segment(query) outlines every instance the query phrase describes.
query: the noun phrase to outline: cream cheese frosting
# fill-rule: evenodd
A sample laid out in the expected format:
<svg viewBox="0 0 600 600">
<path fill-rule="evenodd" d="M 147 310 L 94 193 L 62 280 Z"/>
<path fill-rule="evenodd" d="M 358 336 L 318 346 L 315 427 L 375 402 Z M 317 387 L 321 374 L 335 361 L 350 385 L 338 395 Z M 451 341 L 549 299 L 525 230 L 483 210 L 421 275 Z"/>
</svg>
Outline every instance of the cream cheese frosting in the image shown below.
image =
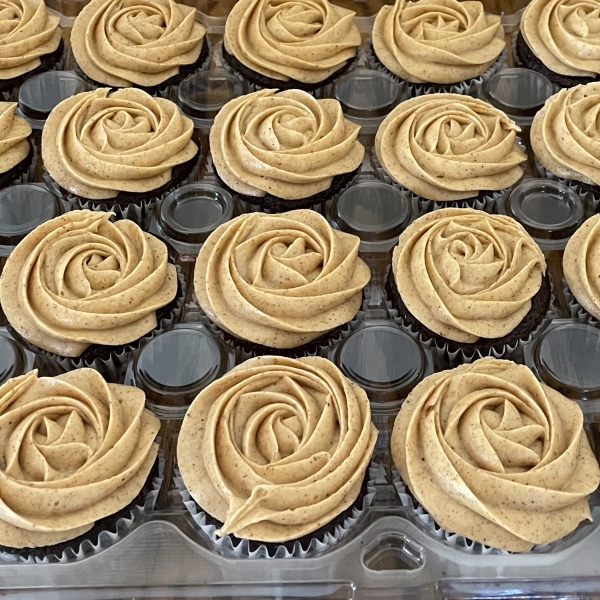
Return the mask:
<svg viewBox="0 0 600 600">
<path fill-rule="evenodd" d="M 534 117 L 530 135 L 532 148 L 537 158 L 547 170 L 559 177 L 580 181 L 587 184 L 600 185 L 600 125 L 597 120 L 597 115 L 600 108 L 600 83 L 591 83 L 562 90 L 548 99 L 543 107 Z"/>
<path fill-rule="evenodd" d="M 531 309 L 531 300 L 540 288 L 546 265 L 542 251 L 521 225 L 512 218 L 502 215 L 492 215 L 473 209 L 448 208 L 431 212 L 414 221 L 401 235 L 393 254 L 392 267 L 399 294 L 409 312 L 425 326 L 442 337 L 464 343 L 474 343 L 480 338 L 500 338 L 514 330 Z"/>
<path fill-rule="evenodd" d="M 527 44 L 548 69 L 563 75 L 578 77 L 594 77 L 600 74 L 600 3 L 596 0 L 532 0 L 526 7 L 521 20 L 520 29 Z"/>
<path fill-rule="evenodd" d="M 0 5 L 0 80 L 12 79 L 25 74 L 39 67 L 41 63 L 40 57 L 52 53 L 57 50 L 60 44 L 62 35 L 58 15 L 48 12 L 44 0 L 1 0 Z"/>
<path fill-rule="evenodd" d="M 9 380 L 0 389 L 0 545 L 16 548 L 29 548 L 56 544 L 75 538 L 89 530 L 96 521 L 117 512 L 132 502 L 140 492 L 156 459 L 158 446 L 154 441 L 161 423 L 145 406 L 144 392 L 129 386 L 108 384 L 96 370 L 84 368 L 55 377 L 39 377 L 36 370 Z"/>
<path fill-rule="evenodd" d="M 372 35 L 373 48 L 379 60 L 392 72 L 406 81 L 417 83 L 451 84 L 480 76 L 495 62 L 506 46 L 500 15 L 485 15 L 483 3 L 476 1 L 440 0 L 419 0 L 415 2 L 396 0 L 393 6 L 383 6 L 376 17 Z"/>
<path fill-rule="evenodd" d="M 360 238 L 333 229 L 321 215 L 311 210 L 297 210 L 281 214 L 253 213 L 242 215 L 218 227 L 209 237 L 201 249 L 195 266 L 194 285 L 199 303 L 209 318 L 221 328 L 239 338 L 273 348 L 293 348 L 311 341 L 354 318 L 362 303 L 362 291 L 370 279 L 370 269 L 358 256 Z"/>
<path fill-rule="evenodd" d="M 579 304 L 591 315 L 600 321 L 600 215 L 595 215 L 586 221 L 573 235 L 566 246 L 563 258 L 563 269 L 565 278 L 571 291 Z"/>
<path fill-rule="evenodd" d="M 210 149 L 215 167 L 219 175 L 230 188 L 244 195 L 263 197 L 268 194 L 285 199 L 299 199 L 306 198 L 330 188 L 334 176 L 353 172 L 362 162 L 365 150 L 357 139 L 361 127 L 345 119 L 340 103 L 332 99 L 318 100 L 306 92 L 299 90 L 289 90 L 279 93 L 274 90 L 261 90 L 230 101 L 219 112 L 210 131 Z"/>
<path fill-rule="evenodd" d="M 177 457 L 183 480 L 193 497 L 202 509 L 223 523 L 218 535 L 234 534 L 241 538 L 277 543 L 299 538 L 316 530 L 328 523 L 351 505 L 357 499 L 376 441 L 378 432 L 371 421 L 370 406 L 366 393 L 343 375 L 334 364 L 320 357 L 305 357 L 297 360 L 274 356 L 265 356 L 246 361 L 210 385 L 197 396 L 186 414 L 178 440 Z"/>
<path fill-rule="evenodd" d="M 393 179 L 422 198 L 438 201 L 451 201 L 475 197 L 481 191 L 505 189 L 519 180 L 525 171 L 521 165 L 527 157 L 517 144 L 517 133 L 521 130 L 507 115 L 481 100 L 457 94 L 432 94 L 411 99 L 400 104 L 389 114 L 379 127 L 375 141 L 376 154 L 382 166 Z"/>
<path fill-rule="evenodd" d="M 578 405 L 546 385 L 540 384 L 528 368 L 510 361 L 486 358 L 458 368 L 429 376 L 414 389 L 404 403 L 396 420 L 391 440 L 393 459 L 403 479 L 417 499 L 442 528 L 481 543 L 508 551 L 527 551 L 537 544 L 551 543 L 571 533 L 581 521 L 592 518 L 587 497 L 597 488 L 600 480 L 599 467 L 583 429 L 583 414 Z"/>
<path fill-rule="evenodd" d="M 293 80 L 310 84 L 322 82 L 344 66 L 348 60 L 354 58 L 362 37 L 354 21 L 354 12 L 331 3 L 327 0 L 239 0 L 234 5 L 227 19 L 224 38 L 225 49 L 248 68 L 270 78 L 283 81 Z"/>
<path fill-rule="evenodd" d="M 42 132 L 42 156 L 45 167 L 54 180 L 69 192 L 90 199 L 113 199 L 121 192 L 145 193 L 160 188 L 171 180 L 173 168 L 189 161 L 197 154 L 198 148 L 192 140 L 194 126 L 191 120 L 181 114 L 177 106 L 169 100 L 153 97 L 141 90 L 134 88 L 121 89 L 111 93 L 110 88 L 100 88 L 92 91 L 80 93 L 61 102 L 50 113 Z"/>
<path fill-rule="evenodd" d="M 175 266 L 168 263 L 167 247 L 163 242 L 143 231 L 133 221 L 125 220 L 110 223 L 111 214 L 84 210 L 69 212 L 38 227 L 24 238 L 10 254 L 0 278 L 0 303 L 10 324 L 26 340 L 45 350 L 67 357 L 78 357 L 92 344 L 115 346 L 134 342 L 157 326 L 156 310 L 174 300 L 177 290 L 177 276 Z"/>
<path fill-rule="evenodd" d="M 134 84 L 145 87 L 155 86 L 178 74 L 182 66 L 195 63 L 200 56 L 206 29 L 196 18 L 196 9 L 170 0 L 93 0 L 87 4 L 76 18 L 71 33 L 71 45 L 76 62 L 87 76 L 102 84 L 118 87 L 130 87 Z"/>
<path fill-rule="evenodd" d="M 24 160 L 28 155 L 31 149 L 28 139 L 32 132 L 32 128 L 26 119 L 20 117 L 14 114 L 18 103 L 8 102 L 0 102 L 0 173 L 5 173 Z"/>
</svg>

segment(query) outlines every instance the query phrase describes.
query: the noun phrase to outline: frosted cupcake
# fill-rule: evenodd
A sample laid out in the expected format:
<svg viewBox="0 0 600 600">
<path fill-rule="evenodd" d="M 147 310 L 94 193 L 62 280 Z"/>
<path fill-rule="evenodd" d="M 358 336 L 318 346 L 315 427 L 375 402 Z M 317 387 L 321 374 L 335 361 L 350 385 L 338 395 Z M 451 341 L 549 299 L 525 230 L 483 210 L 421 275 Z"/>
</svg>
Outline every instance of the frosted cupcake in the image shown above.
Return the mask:
<svg viewBox="0 0 600 600">
<path fill-rule="evenodd" d="M 18 103 L 0 102 L 0 189 L 12 183 L 26 179 L 33 161 L 34 150 L 29 138 L 33 130 L 27 120 L 14 114 Z"/>
</svg>

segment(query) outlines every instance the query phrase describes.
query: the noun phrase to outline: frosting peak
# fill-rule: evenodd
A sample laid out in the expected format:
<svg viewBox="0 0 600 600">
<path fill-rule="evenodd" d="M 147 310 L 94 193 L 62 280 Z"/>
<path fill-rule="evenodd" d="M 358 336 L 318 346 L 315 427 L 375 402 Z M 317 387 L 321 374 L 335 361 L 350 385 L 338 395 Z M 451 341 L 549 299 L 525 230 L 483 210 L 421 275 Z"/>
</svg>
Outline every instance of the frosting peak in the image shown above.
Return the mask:
<svg viewBox="0 0 600 600">
<path fill-rule="evenodd" d="M 15 115 L 15 110 L 18 103 L 6 102 L 0 102 L 0 173 L 4 173 L 10 170 L 27 157 L 31 149 L 28 138 L 32 131 L 30 124 L 25 119 Z"/>
</svg>

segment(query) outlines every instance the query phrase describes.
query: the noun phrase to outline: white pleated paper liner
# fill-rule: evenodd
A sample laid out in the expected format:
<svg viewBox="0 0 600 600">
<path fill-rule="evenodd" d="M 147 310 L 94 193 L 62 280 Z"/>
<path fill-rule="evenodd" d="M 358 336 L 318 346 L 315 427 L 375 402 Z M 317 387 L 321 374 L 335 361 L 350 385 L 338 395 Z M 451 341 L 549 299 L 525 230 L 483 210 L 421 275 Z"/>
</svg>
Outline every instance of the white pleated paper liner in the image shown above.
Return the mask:
<svg viewBox="0 0 600 600">
<path fill-rule="evenodd" d="M 596 318 L 585 310 L 579 303 L 573 294 L 564 277 L 562 280 L 564 296 L 570 316 L 582 323 L 588 323 L 594 326 L 598 326 L 599 322 Z"/>
<path fill-rule="evenodd" d="M 366 50 L 368 65 L 375 70 L 381 71 L 389 75 L 398 83 L 404 83 L 411 98 L 432 94 L 441 93 L 452 93 L 456 94 L 477 96 L 484 82 L 488 80 L 507 66 L 508 48 L 505 47 L 494 63 L 480 76 L 467 80 L 451 84 L 412 83 L 405 80 L 390 71 L 379 59 L 376 54 L 372 45 L 372 40 L 369 38 L 366 43 Z"/>
<path fill-rule="evenodd" d="M 286 544 L 265 544 L 244 539 L 239 539 L 231 535 L 221 537 L 216 534 L 217 527 L 212 520 L 198 505 L 191 496 L 184 483 L 177 468 L 174 480 L 183 501 L 193 520 L 197 530 L 204 538 L 211 542 L 215 551 L 228 553 L 241 558 L 266 558 L 271 559 L 302 558 L 320 553 L 340 542 L 359 521 L 372 503 L 376 491 L 374 485 L 378 472 L 375 467 L 369 467 L 369 472 L 365 476 L 366 480 L 363 486 L 363 490 L 353 505 L 344 511 L 330 523 L 325 525 L 319 530 L 304 537 L 303 542 L 295 540 Z"/>
<path fill-rule="evenodd" d="M 156 463 L 152 470 L 146 483 L 135 500 L 117 513 L 116 522 L 113 515 L 106 517 L 95 525 L 90 531 L 75 539 L 61 544 L 57 544 L 57 548 L 71 544 L 63 550 L 54 550 L 49 546 L 49 553 L 44 555 L 40 553 L 27 555 L 27 549 L 19 550 L 19 554 L 0 551 L 0 563 L 43 564 L 61 564 L 77 562 L 96 554 L 115 544 L 131 531 L 140 520 L 154 511 L 159 492 L 163 482 L 165 462 L 164 453 L 159 449 Z M 101 525 L 103 520 L 112 520 L 112 523 L 107 523 L 104 530 Z"/>
</svg>

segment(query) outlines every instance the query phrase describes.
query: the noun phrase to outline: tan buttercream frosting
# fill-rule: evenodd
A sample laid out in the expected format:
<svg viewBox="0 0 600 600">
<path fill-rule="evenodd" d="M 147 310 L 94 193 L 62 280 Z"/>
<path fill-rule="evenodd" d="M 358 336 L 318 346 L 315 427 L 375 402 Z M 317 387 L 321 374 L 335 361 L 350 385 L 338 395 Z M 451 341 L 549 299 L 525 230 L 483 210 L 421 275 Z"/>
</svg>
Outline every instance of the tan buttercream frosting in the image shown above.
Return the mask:
<svg viewBox="0 0 600 600">
<path fill-rule="evenodd" d="M 92 0 L 76 17 L 71 34 L 71 45 L 76 62 L 87 76 L 100 83 L 117 87 L 129 87 L 135 84 L 144 87 L 156 86 L 179 73 L 182 66 L 195 63 L 200 55 L 206 31 L 205 27 L 196 20 L 196 9 L 170 0 Z"/>
<path fill-rule="evenodd" d="M 219 175 L 228 186 L 241 194 L 258 197 L 268 194 L 285 199 L 302 199 L 329 189 L 334 176 L 352 172 L 360 166 L 366 150 L 357 139 L 361 127 L 345 119 L 339 102 L 332 99 L 318 100 L 306 92 L 299 90 L 289 90 L 279 93 L 274 90 L 261 90 L 230 101 L 219 112 L 210 133 L 210 148 L 214 165 Z"/>
<path fill-rule="evenodd" d="M 198 148 L 192 140 L 194 126 L 192 121 L 181 114 L 177 106 L 169 100 L 153 97 L 141 90 L 134 88 L 121 89 L 111 93 L 110 88 L 100 88 L 92 91 L 80 93 L 61 102 L 53 109 L 44 126 L 42 136 L 42 156 L 45 167 L 54 180 L 69 192 L 90 199 L 113 199 L 121 192 L 146 193 L 161 187 L 171 180 L 173 167 L 190 161 L 197 153 Z"/>
<path fill-rule="evenodd" d="M 585 310 L 600 321 L 600 215 L 595 215 L 586 221 L 573 235 L 566 246 L 563 261 L 563 271 L 570 289 L 577 301 Z"/>
<path fill-rule="evenodd" d="M 175 266 L 168 263 L 167 247 L 163 242 L 143 231 L 132 221 L 122 220 L 113 224 L 109 220 L 112 214 L 84 210 L 69 212 L 45 223 L 26 236 L 11 253 L 0 278 L 0 304 L 10 324 L 25 339 L 39 347 L 62 356 L 77 357 L 91 344 L 114 346 L 134 342 L 157 326 L 156 310 L 174 300 L 177 290 L 177 276 Z"/>
<path fill-rule="evenodd" d="M 39 67 L 41 63 L 40 57 L 52 53 L 57 50 L 61 40 L 61 29 L 59 25 L 59 16 L 48 12 L 44 0 L 0 0 L 0 80 L 12 79 L 25 74 Z"/>
<path fill-rule="evenodd" d="M 536 114 L 531 127 L 531 146 L 537 158 L 547 170 L 559 177 L 575 180 L 594 185 L 600 185 L 600 124 L 597 116 L 600 109 L 600 83 L 592 83 L 562 90 L 548 99 L 542 109 Z"/>
<path fill-rule="evenodd" d="M 439 0 L 419 0 L 415 2 L 396 0 L 393 6 L 382 6 L 374 23 L 372 38 L 373 48 L 378 58 L 390 71 L 409 82 L 447 84 L 455 83 L 480 76 L 495 62 L 505 48 L 504 32 L 500 16 L 485 14 L 483 4 L 477 1 Z"/>
<path fill-rule="evenodd" d="M 396 420 L 391 440 L 393 459 L 404 481 L 421 504 L 444 529 L 486 545 L 510 551 L 526 551 L 534 545 L 551 543 L 572 532 L 582 520 L 592 519 L 587 497 L 597 488 L 600 480 L 599 467 L 583 429 L 583 415 L 579 406 L 548 386 L 540 384 L 528 368 L 510 361 L 485 358 L 473 363 L 429 376 L 414 389 L 404 403 Z"/>
<path fill-rule="evenodd" d="M 24 119 L 14 114 L 18 103 L 6 102 L 0 102 L 0 173 L 4 173 L 8 171 L 24 160 L 28 155 L 31 149 L 28 138 L 32 131 L 30 124 Z"/>
<path fill-rule="evenodd" d="M 325 80 L 345 65 L 349 59 L 355 57 L 362 37 L 354 21 L 354 12 L 331 3 L 327 0 L 239 0 L 233 7 L 227 19 L 224 38 L 225 49 L 248 68 L 270 78 L 283 81 L 293 80 L 309 84 L 318 83 Z"/>
<path fill-rule="evenodd" d="M 600 3 L 596 0 L 532 0 L 526 7 L 521 20 L 520 29 L 526 42 L 533 52 L 543 63 L 550 70 L 563 75 L 579 77 L 596 77 L 600 72 Z"/>
<path fill-rule="evenodd" d="M 234 534 L 238 537 L 266 542 L 283 542 L 304 536 L 328 523 L 351 505 L 358 497 L 378 434 L 371 420 L 369 400 L 364 390 L 346 378 L 334 364 L 320 357 L 305 357 L 297 360 L 274 356 L 265 356 L 246 361 L 209 386 L 198 395 L 186 414 L 178 440 L 177 457 L 183 480 L 193 497 L 202 509 L 223 523 L 218 535 Z"/>
<path fill-rule="evenodd" d="M 0 389 L 0 544 L 15 548 L 25 548 L 52 545 L 75 538 L 89 530 L 96 521 L 119 511 L 134 500 L 142 488 L 156 459 L 158 446 L 154 441 L 161 423 L 145 406 L 144 392 L 129 386 L 108 384 L 96 370 L 84 368 L 55 377 L 38 377 L 37 370 L 9 380 Z"/>
<path fill-rule="evenodd" d="M 379 126 L 375 141 L 376 154 L 381 164 L 391 177 L 406 188 L 426 199 L 440 201 L 451 201 L 475 197 L 481 191 L 506 189 L 520 179 L 524 171 L 521 165 L 526 159 L 526 155 L 518 146 L 516 133 L 521 130 L 507 115 L 481 100 L 457 94 L 429 94 L 400 103 Z"/>
<path fill-rule="evenodd" d="M 546 265 L 542 251 L 521 225 L 512 218 L 502 215 L 492 215 L 473 209 L 448 208 L 431 212 L 414 221 L 401 235 L 393 254 L 392 267 L 399 294 L 409 312 L 430 330 L 445 338 L 464 343 L 474 343 L 480 338 L 501 338 L 515 329 L 531 309 L 531 299 L 540 289 Z"/>
<path fill-rule="evenodd" d="M 242 215 L 218 227 L 204 243 L 196 263 L 194 285 L 199 303 L 209 318 L 223 329 L 240 338 L 273 348 L 293 348 L 308 342 L 354 318 L 362 303 L 362 290 L 370 280 L 370 269 L 358 256 L 360 238 L 333 229 L 323 217 L 314 211 L 306 209 L 279 214 L 253 213 Z"/>
</svg>

